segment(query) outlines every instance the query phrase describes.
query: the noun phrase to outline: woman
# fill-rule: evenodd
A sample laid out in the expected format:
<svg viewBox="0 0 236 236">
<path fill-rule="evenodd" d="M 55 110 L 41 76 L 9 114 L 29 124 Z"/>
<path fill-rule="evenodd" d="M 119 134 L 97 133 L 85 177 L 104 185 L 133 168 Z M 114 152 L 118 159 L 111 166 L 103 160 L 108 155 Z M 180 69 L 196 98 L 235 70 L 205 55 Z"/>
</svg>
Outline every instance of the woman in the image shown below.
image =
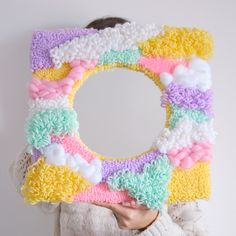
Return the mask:
<svg viewBox="0 0 236 236">
<path fill-rule="evenodd" d="M 62 203 L 58 204 L 44 203 L 37 204 L 45 213 L 55 213 L 55 236 L 129 236 L 133 235 L 148 236 L 204 236 L 209 234 L 204 226 L 204 222 L 201 211 L 197 202 L 176 203 L 168 206 L 166 205 L 161 213 L 156 211 L 149 210 L 144 205 L 136 205 L 134 201 L 130 204 L 126 203 L 119 204 L 97 203 L 92 204 L 90 203 L 76 203 L 70 204 Z M 27 146 L 23 151 L 18 160 L 11 165 L 10 172 L 12 177 L 19 192 L 20 192 L 20 187 L 23 183 L 27 167 L 30 165 L 31 156 L 27 151 Z M 129 21 L 125 19 L 117 17 L 109 17 L 105 18 L 101 18 L 93 21 L 85 28 L 95 28 L 99 30 L 104 29 L 107 27 L 113 27 L 117 24 L 122 24 Z"/>
</svg>

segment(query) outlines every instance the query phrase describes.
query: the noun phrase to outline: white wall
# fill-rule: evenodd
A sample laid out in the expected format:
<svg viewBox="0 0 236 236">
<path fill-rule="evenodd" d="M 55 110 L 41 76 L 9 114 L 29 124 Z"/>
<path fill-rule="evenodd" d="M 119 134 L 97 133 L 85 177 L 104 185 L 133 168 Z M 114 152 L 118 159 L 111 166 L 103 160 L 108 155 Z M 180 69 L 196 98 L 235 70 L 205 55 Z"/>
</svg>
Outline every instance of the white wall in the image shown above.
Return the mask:
<svg viewBox="0 0 236 236">
<path fill-rule="evenodd" d="M 214 149 L 214 159 L 212 163 L 212 197 L 206 208 L 206 214 L 211 225 L 212 235 L 217 236 L 225 235 L 230 236 L 236 235 L 236 225 L 234 225 L 236 217 L 236 208 L 234 202 L 236 198 L 235 169 L 236 163 L 234 153 L 234 138 L 236 114 L 235 107 L 236 92 L 235 94 L 236 80 L 234 76 L 236 47 L 235 46 L 236 39 L 235 14 L 236 2 L 232 0 L 181 0 L 177 1 L 165 0 L 161 1 L 157 0 L 134 1 L 122 0 L 117 1 L 105 0 L 94 1 L 70 0 L 65 1 L 47 0 L 36 1 L 28 0 L 13 0 L 5 1 L 1 0 L 0 13 L 0 130 L 0 148 L 1 152 L 0 177 L 1 198 L 0 209 L 0 235 L 22 235 L 27 236 L 52 235 L 53 229 L 53 220 L 51 216 L 46 216 L 35 207 L 24 205 L 23 201 L 15 192 L 7 171 L 10 161 L 15 158 L 17 153 L 25 143 L 24 128 L 24 122 L 27 112 L 27 98 L 26 85 L 30 78 L 28 55 L 32 30 L 38 28 L 49 28 L 83 26 L 96 17 L 111 15 L 126 17 L 141 23 L 149 23 L 154 22 L 180 26 L 194 26 L 203 28 L 210 31 L 215 39 L 215 56 L 211 61 L 214 77 L 214 83 L 213 87 L 215 96 L 214 107 L 216 118 L 215 126 L 218 132 L 217 144 Z"/>
</svg>

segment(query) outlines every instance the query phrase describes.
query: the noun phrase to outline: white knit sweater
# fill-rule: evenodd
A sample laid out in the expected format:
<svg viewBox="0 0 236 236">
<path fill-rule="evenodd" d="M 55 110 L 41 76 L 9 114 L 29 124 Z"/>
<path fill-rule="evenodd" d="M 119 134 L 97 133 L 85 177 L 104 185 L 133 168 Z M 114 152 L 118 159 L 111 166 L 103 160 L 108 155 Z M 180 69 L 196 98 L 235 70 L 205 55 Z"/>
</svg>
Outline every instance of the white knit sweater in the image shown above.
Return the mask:
<svg viewBox="0 0 236 236">
<path fill-rule="evenodd" d="M 135 235 L 144 236 L 204 236 L 208 235 L 203 217 L 202 211 L 199 206 L 199 202 L 188 202 L 184 203 L 178 203 L 167 206 L 164 207 L 163 211 L 160 215 L 145 231 L 141 232 L 138 230 L 128 230 L 120 229 L 117 224 L 116 219 L 113 214 L 112 211 L 106 208 L 87 203 L 77 203 L 69 204 L 63 203 L 59 204 L 45 203 L 40 203 L 36 205 L 46 213 L 53 213 L 55 216 L 55 231 L 54 236 L 131 236 Z M 9 171 L 18 192 L 20 193 L 20 188 L 24 181 L 25 174 L 30 162 L 31 156 L 26 151 L 26 146 L 25 148 L 18 157 L 11 165 Z"/>
</svg>

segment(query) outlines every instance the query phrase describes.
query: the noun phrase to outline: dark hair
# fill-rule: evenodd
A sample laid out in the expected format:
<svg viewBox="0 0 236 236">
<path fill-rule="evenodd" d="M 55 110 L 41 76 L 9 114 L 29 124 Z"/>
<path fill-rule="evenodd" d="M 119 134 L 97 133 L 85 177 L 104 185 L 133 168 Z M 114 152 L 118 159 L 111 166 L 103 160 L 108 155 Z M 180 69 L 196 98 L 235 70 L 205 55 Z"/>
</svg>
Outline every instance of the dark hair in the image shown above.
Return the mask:
<svg viewBox="0 0 236 236">
<path fill-rule="evenodd" d="M 117 17 L 101 17 L 103 18 L 99 18 L 94 20 L 88 24 L 85 28 L 93 28 L 99 30 L 104 29 L 109 27 L 113 27 L 117 24 L 123 24 L 127 22 L 131 22 L 128 20 L 123 18 Z"/>
</svg>

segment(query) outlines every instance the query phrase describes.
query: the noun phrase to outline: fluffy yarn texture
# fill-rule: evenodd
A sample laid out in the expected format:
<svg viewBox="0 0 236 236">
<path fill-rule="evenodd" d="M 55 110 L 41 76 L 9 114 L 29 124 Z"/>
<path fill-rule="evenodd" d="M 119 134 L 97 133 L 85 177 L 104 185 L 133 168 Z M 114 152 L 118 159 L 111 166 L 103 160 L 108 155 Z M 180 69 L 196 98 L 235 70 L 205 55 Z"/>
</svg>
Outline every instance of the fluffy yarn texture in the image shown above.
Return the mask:
<svg viewBox="0 0 236 236">
<path fill-rule="evenodd" d="M 173 74 L 166 72 L 161 73 L 160 76 L 162 83 L 166 85 L 166 86 L 173 81 L 184 86 L 185 87 L 194 87 L 202 91 L 206 91 L 206 90 L 210 89 L 211 85 L 212 85 L 211 76 L 211 70 L 209 64 L 205 61 L 199 58 L 194 58 L 189 62 L 188 67 L 187 67 L 183 65 L 179 65 L 174 68 Z"/>
<path fill-rule="evenodd" d="M 63 201 L 69 203 L 73 201 L 73 196 L 79 192 L 84 190 L 88 188 L 91 184 L 79 174 L 70 170 L 69 166 L 58 166 L 50 165 L 45 162 L 42 156 L 33 166 L 29 167 L 25 180 L 24 184 L 21 188 L 21 192 L 24 197 L 25 201 L 32 204 L 35 204 L 41 201 L 47 201 L 54 202 Z"/>
<path fill-rule="evenodd" d="M 93 60 L 93 61 L 88 62 L 88 63 L 81 60 L 76 60 L 71 63 L 72 68 L 68 75 L 64 78 L 61 80 L 57 80 L 53 81 L 49 80 L 40 80 L 36 78 L 33 78 L 29 86 L 29 92 L 30 96 L 34 99 L 38 98 L 51 99 L 56 98 L 56 97 L 70 94 L 71 91 L 74 85 L 75 81 L 79 80 L 82 78 L 84 71 L 95 66 L 97 62 Z"/>
<path fill-rule="evenodd" d="M 213 40 L 211 35 L 207 32 L 201 29 L 184 27 L 180 28 L 176 27 L 164 26 L 163 32 L 164 33 L 151 38 L 146 41 L 138 43 L 142 51 L 142 55 L 149 56 L 161 56 L 174 59 L 192 56 L 197 56 L 202 58 L 207 59 L 212 56 L 213 50 Z"/>
<path fill-rule="evenodd" d="M 185 87 L 183 85 L 179 85 L 174 82 L 171 82 L 168 86 L 163 92 L 161 98 L 161 106 L 164 107 L 168 104 L 175 104 L 179 106 L 184 108 L 197 109 L 202 111 L 209 115 L 212 115 L 212 101 L 213 91 L 209 90 L 203 92 L 198 89 Z"/>
<path fill-rule="evenodd" d="M 190 201 L 194 199 L 209 199 L 211 192 L 210 172 L 209 167 L 209 163 L 203 162 L 199 162 L 191 168 L 190 169 L 184 170 L 177 168 L 173 170 L 171 181 L 170 181 L 168 186 L 169 190 L 171 193 L 168 198 L 168 203 Z"/>
<path fill-rule="evenodd" d="M 86 146 L 81 140 L 78 135 L 66 135 L 62 136 L 52 135 L 51 137 L 51 141 L 54 142 L 62 144 L 63 147 L 65 151 L 74 155 L 76 154 L 80 154 L 82 157 L 88 161 L 90 161 L 94 159 L 96 159 L 96 155 L 89 150 Z"/>
<path fill-rule="evenodd" d="M 101 55 L 101 56 L 99 59 L 98 64 L 108 64 L 116 62 L 124 63 L 129 64 L 136 64 L 138 60 L 140 57 L 140 53 L 138 49 L 134 50 L 129 49 L 125 49 L 127 50 L 119 51 L 112 50 Z"/>
<path fill-rule="evenodd" d="M 178 121 L 176 125 L 173 129 L 168 128 L 164 128 L 160 133 L 159 135 L 153 143 L 153 145 L 157 147 L 162 153 L 166 153 L 172 149 L 174 148 L 179 149 L 198 141 L 208 141 L 212 143 L 216 142 L 215 141 L 216 133 L 213 128 L 213 120 L 207 121 L 208 122 L 203 122 L 199 124 L 190 118 L 186 116 L 185 116 Z"/>
<path fill-rule="evenodd" d="M 94 29 L 72 28 L 70 29 L 58 29 L 53 31 L 47 30 L 35 30 L 32 37 L 32 40 L 30 52 L 30 57 L 31 69 L 34 71 L 39 69 L 48 68 L 53 66 L 53 63 L 50 57 L 50 52 L 49 54 L 50 49 L 55 47 L 59 44 L 63 43 L 74 38 L 75 37 L 80 37 L 91 34 L 93 34 L 98 31 Z"/>
<path fill-rule="evenodd" d="M 78 154 L 74 155 L 69 154 L 71 153 L 66 153 L 62 145 L 56 143 L 52 143 L 43 149 L 43 153 L 46 159 L 46 163 L 57 166 L 69 166 L 73 171 L 78 172 L 86 179 L 90 182 L 94 184 L 96 184 L 100 182 L 102 178 L 101 169 L 101 161 L 98 159 L 94 159 L 89 163 L 82 157 Z"/>
<path fill-rule="evenodd" d="M 185 147 L 180 149 L 172 149 L 172 150 L 168 152 L 168 156 L 174 166 L 183 168 L 184 169 L 190 168 L 194 166 L 197 162 L 202 161 L 210 161 L 212 157 L 212 153 L 211 149 L 212 145 L 208 142 L 197 142 Z"/>
<path fill-rule="evenodd" d="M 129 195 L 137 199 L 137 203 L 146 205 L 149 209 L 157 209 L 161 210 L 163 204 L 166 199 L 168 194 L 167 185 L 170 178 L 171 172 L 171 167 L 168 160 L 167 156 L 163 156 L 150 163 L 146 164 L 142 173 L 138 174 L 131 171 L 125 170 L 120 171 L 113 175 L 108 178 L 108 183 L 109 187 L 113 190 L 122 190 L 126 189 L 129 191 Z"/>
<path fill-rule="evenodd" d="M 157 149 L 143 154 L 138 157 L 138 158 L 130 160 L 122 160 L 124 161 L 118 160 L 104 160 L 102 163 L 102 165 L 103 181 L 107 181 L 108 178 L 115 173 L 116 173 L 121 170 L 126 169 L 135 173 L 139 173 L 142 172 L 145 165 L 145 164 L 149 163 L 159 157 L 160 154 L 158 150 Z"/>
<path fill-rule="evenodd" d="M 157 35 L 161 32 L 162 28 L 160 25 L 152 24 L 148 24 L 141 26 L 135 22 L 129 23 L 128 22 L 124 24 L 118 24 L 113 28 L 107 28 L 91 35 L 88 35 L 81 38 L 74 38 L 73 40 L 65 42 L 64 44 L 61 44 L 50 50 L 50 55 L 54 64 L 56 68 L 59 68 L 63 63 L 72 61 L 76 59 L 89 60 L 98 60 L 101 55 L 111 50 L 120 51 L 128 49 L 138 49 L 136 42 L 146 40 L 151 37 Z"/>
<path fill-rule="evenodd" d="M 29 99 L 28 106 L 28 119 L 29 119 L 36 113 L 42 111 L 46 109 L 54 109 L 69 108 L 68 96 L 58 96 L 57 98 L 53 99 L 47 99 L 47 100 L 40 98 L 33 99 Z"/>
<path fill-rule="evenodd" d="M 198 123 L 203 123 L 201 122 L 209 121 L 211 117 L 207 116 L 205 113 L 200 110 L 194 109 L 188 109 L 177 106 L 179 105 L 172 104 L 171 107 L 171 115 L 169 121 L 169 126 L 172 130 L 176 125 L 176 124 L 182 117 L 186 116 L 190 118 Z"/>
<path fill-rule="evenodd" d="M 54 108 L 56 109 L 45 109 L 34 114 L 32 116 L 27 122 L 26 126 L 27 140 L 30 145 L 38 149 L 42 148 L 51 143 L 51 139 L 50 134 L 53 133 L 57 135 L 62 135 L 75 133 L 78 129 L 79 125 L 77 121 L 77 115 L 75 111 L 69 108 L 65 109 L 60 109 Z"/>
<path fill-rule="evenodd" d="M 134 199 L 152 209 L 161 209 L 162 204 L 168 199 L 169 202 L 188 201 L 209 197 L 210 192 L 209 175 L 209 163 L 212 158 L 212 146 L 215 140 L 216 133 L 213 128 L 214 115 L 212 109 L 212 82 L 210 66 L 206 60 L 213 54 L 213 43 L 212 36 L 202 29 L 151 24 L 140 25 L 134 22 L 128 22 L 101 30 L 89 29 L 66 29 L 35 31 L 33 35 L 30 55 L 32 75 L 32 79 L 29 85 L 29 113 L 26 125 L 27 140 L 31 157 L 30 166 L 26 174 L 22 192 L 27 202 L 34 204 L 41 201 L 56 202 L 64 201 L 68 202 L 77 201 L 103 201 L 113 203 L 117 203 Z M 83 143 L 78 132 L 79 123 L 77 115 L 73 108 L 74 96 L 91 74 L 115 68 L 125 68 L 146 74 L 162 92 L 161 101 L 161 106 L 166 109 L 166 119 L 165 126 L 154 141 L 152 146 L 142 153 L 132 157 L 108 157 L 91 150 Z"/>
</svg>

